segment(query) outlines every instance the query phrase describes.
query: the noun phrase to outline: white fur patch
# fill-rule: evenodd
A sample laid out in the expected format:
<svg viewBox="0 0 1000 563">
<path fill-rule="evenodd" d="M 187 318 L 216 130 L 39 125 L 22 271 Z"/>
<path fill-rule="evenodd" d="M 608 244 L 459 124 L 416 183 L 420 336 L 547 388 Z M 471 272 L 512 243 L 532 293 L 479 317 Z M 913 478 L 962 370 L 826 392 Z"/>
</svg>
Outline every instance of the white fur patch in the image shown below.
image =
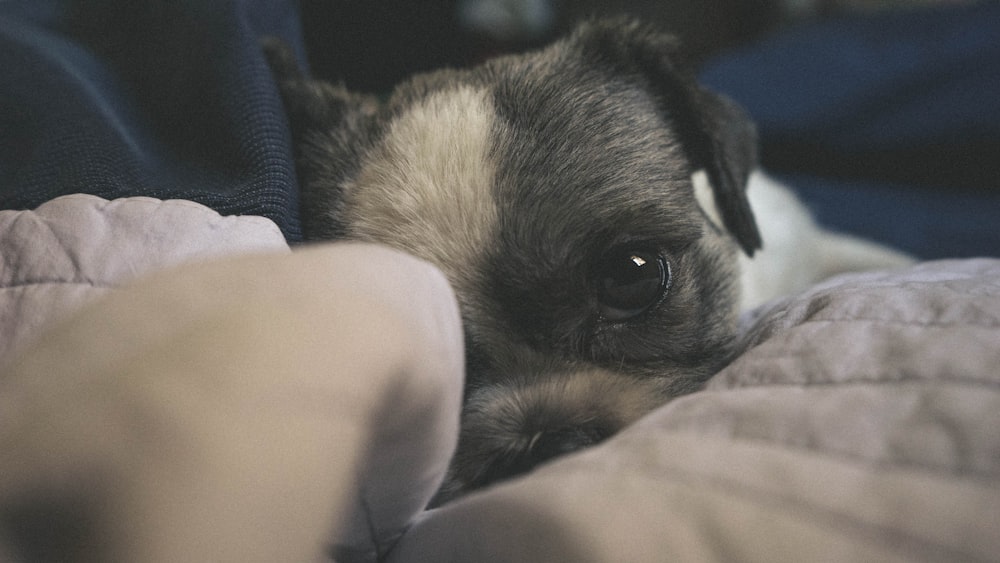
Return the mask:
<svg viewBox="0 0 1000 563">
<path fill-rule="evenodd" d="M 831 276 L 842 273 L 903 267 L 913 263 L 913 258 L 882 245 L 826 230 L 815 222 L 809 210 L 798 198 L 790 188 L 758 170 L 750 175 L 747 191 L 764 243 L 763 249 L 751 259 L 741 253 L 741 310 L 746 311 L 771 299 L 799 291 Z"/>
<path fill-rule="evenodd" d="M 699 205 L 705 214 L 714 225 L 719 229 L 723 229 L 723 223 L 714 196 L 714 192 L 704 168 L 694 172 L 690 178 L 694 187 L 694 194 Z"/>
<path fill-rule="evenodd" d="M 487 92 L 464 87 L 454 90 L 435 93 L 410 108 L 392 123 L 382 143 L 364 162 L 355 184 L 346 189 L 349 236 L 390 244 L 432 262 L 444 271 L 454 285 L 462 285 L 476 268 L 472 265 L 494 238 L 498 213 L 492 193 L 495 165 L 489 158 L 490 140 L 495 114 Z"/>
</svg>

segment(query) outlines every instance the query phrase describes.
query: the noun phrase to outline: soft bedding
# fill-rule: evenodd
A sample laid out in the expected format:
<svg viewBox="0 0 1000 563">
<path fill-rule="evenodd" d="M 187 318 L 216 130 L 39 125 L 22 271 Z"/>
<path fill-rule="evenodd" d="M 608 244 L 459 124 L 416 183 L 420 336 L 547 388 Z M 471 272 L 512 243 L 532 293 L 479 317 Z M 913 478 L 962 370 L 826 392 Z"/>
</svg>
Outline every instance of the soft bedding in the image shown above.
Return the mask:
<svg viewBox="0 0 1000 563">
<path fill-rule="evenodd" d="M 995 561 L 1000 553 L 1000 327 L 1000 260 L 926 262 L 906 271 L 845 276 L 765 307 L 745 320 L 746 351 L 701 391 L 671 402 L 598 448 L 558 461 L 508 485 L 502 485 L 426 516 L 401 539 L 394 561 Z"/>
<path fill-rule="evenodd" d="M 185 200 L 160 200 L 144 197 L 125 198 L 111 201 L 95 196 L 76 194 L 56 198 L 31 211 L 0 211 L 0 328 L 4 337 L 0 340 L 0 365 L 21 342 L 35 336 L 46 321 L 70 311 L 91 299 L 154 270 L 188 261 L 238 253 L 289 249 L 274 222 L 258 216 L 225 217 L 201 205 Z"/>
<path fill-rule="evenodd" d="M 989 561 L 1000 549 L 1000 260 L 931 261 L 902 271 L 846 275 L 759 308 L 743 318 L 744 352 L 701 391 L 672 401 L 605 443 L 435 510 L 423 508 L 440 481 L 455 441 L 462 384 L 461 332 L 455 302 L 441 274 L 424 263 L 378 246 L 334 244 L 288 252 L 266 220 L 247 217 L 224 218 L 193 203 L 147 200 L 106 202 L 89 196 L 59 200 L 34 212 L 4 212 L 4 258 L 5 336 L 37 310 L 46 317 L 2 364 L 0 394 L 0 559 L 16 561 L 70 560 L 175 561 L 519 561 L 895 561 Z M 125 263 L 98 268 L 122 277 L 96 286 L 123 286 L 57 312 L 38 308 L 22 280 L 11 285 L 11 263 L 32 264 L 34 281 L 86 280 L 110 254 L 79 249 L 144 241 Z M 156 228 L 156 216 L 190 213 L 212 227 Z M 264 232 L 259 243 L 229 246 L 229 228 Z M 50 240 L 52 244 L 14 246 L 16 240 Z M 134 205 L 149 213 L 128 220 Z"/>
</svg>

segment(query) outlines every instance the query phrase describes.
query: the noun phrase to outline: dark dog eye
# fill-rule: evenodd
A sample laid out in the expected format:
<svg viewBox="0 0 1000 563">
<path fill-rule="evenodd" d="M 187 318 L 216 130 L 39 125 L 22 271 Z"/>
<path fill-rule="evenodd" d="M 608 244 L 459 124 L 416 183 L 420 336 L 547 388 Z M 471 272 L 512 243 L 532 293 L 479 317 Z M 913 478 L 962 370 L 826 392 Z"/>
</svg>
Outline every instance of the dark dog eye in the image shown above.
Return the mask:
<svg viewBox="0 0 1000 563">
<path fill-rule="evenodd" d="M 608 320 L 617 321 L 625 320 L 635 317 L 660 301 L 668 288 L 670 281 L 669 265 L 663 256 L 654 250 L 624 246 L 615 248 L 603 256 L 596 272 L 597 296 L 600 313 Z"/>
</svg>

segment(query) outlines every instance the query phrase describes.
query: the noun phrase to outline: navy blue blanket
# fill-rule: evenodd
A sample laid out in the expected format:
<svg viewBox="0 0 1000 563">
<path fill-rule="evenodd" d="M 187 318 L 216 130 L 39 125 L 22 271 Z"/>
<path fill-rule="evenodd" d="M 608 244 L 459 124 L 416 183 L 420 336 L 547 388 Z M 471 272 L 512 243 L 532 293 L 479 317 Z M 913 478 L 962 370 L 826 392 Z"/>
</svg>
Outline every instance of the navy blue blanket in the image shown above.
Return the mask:
<svg viewBox="0 0 1000 563">
<path fill-rule="evenodd" d="M 299 19 L 294 0 L 81 0 L 77 2 L 53 0 L 15 0 L 0 2 L 0 209 L 30 209 L 56 196 L 80 191 L 110 198 L 138 195 L 195 200 L 226 214 L 260 214 L 275 221 L 290 242 L 300 239 L 296 185 L 289 138 L 279 98 L 258 44 L 262 34 L 278 35 L 302 49 Z"/>
<path fill-rule="evenodd" d="M 763 164 L 795 187 L 825 225 L 890 243 L 923 258 L 1000 255 L 1000 2 L 985 2 L 964 6 L 896 12 L 874 17 L 843 18 L 795 29 L 714 61 L 702 73 L 704 82 L 741 102 L 758 123 Z"/>
</svg>

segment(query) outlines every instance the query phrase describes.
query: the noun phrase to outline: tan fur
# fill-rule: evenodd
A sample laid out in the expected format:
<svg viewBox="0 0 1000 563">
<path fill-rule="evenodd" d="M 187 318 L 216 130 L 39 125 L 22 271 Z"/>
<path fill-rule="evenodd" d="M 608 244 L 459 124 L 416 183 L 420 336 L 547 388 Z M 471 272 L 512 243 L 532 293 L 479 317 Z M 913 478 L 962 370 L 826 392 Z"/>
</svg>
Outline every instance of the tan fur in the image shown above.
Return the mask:
<svg viewBox="0 0 1000 563">
<path fill-rule="evenodd" d="M 393 121 L 381 144 L 372 151 L 362 165 L 357 179 L 345 192 L 346 203 L 345 216 L 349 237 L 382 242 L 410 252 L 433 263 L 442 269 L 457 288 L 468 287 L 479 253 L 495 239 L 498 212 L 491 193 L 495 167 L 488 154 L 495 112 L 485 92 L 468 87 L 460 87 L 453 90 L 436 93 L 422 100 Z"/>
</svg>

